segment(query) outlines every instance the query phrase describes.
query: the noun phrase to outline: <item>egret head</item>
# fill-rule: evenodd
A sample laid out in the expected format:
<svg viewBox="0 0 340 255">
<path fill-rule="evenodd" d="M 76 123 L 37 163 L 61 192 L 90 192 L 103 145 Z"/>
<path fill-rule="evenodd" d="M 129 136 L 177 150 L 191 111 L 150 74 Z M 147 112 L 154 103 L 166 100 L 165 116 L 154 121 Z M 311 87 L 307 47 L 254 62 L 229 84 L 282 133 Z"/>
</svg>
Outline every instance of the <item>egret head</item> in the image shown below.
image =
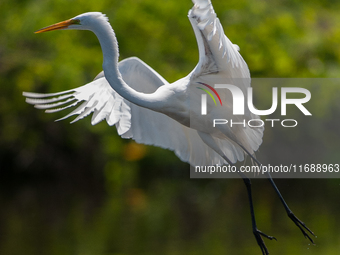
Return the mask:
<svg viewBox="0 0 340 255">
<path fill-rule="evenodd" d="M 35 33 L 39 33 L 56 30 L 91 30 L 92 26 L 99 22 L 106 22 L 109 20 L 108 19 L 105 15 L 100 12 L 88 12 L 79 15 L 75 17 L 52 25 L 41 29 L 36 31 Z"/>
</svg>

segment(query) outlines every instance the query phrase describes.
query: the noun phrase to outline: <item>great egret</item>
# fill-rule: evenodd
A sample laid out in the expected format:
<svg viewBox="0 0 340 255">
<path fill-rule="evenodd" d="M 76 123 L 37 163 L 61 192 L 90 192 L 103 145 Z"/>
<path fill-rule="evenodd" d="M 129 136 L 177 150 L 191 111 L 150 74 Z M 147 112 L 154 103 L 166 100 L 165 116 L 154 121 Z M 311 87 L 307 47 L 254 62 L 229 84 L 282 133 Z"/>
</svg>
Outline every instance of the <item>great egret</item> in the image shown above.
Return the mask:
<svg viewBox="0 0 340 255">
<path fill-rule="evenodd" d="M 126 59 L 118 63 L 118 44 L 113 30 L 106 16 L 98 12 L 85 13 L 68 20 L 47 27 L 37 31 L 37 33 L 61 29 L 89 30 L 95 33 L 99 40 L 103 53 L 103 71 L 91 82 L 81 87 L 57 93 L 43 94 L 23 92 L 27 102 L 40 109 L 45 109 L 49 113 L 63 110 L 83 102 L 80 106 L 62 119 L 68 118 L 73 115 L 78 115 L 72 123 L 92 113 L 92 122 L 93 126 L 104 119 L 111 125 L 115 125 L 120 136 L 124 138 L 133 138 L 137 143 L 149 144 L 173 150 L 180 159 L 193 165 L 233 164 L 238 161 L 242 161 L 247 154 L 259 164 L 253 155 L 262 142 L 263 128 L 257 128 L 221 125 L 213 130 L 211 122 L 201 121 L 198 111 L 200 107 L 201 90 L 196 89 L 200 85 L 211 87 L 215 84 L 236 84 L 244 93 L 250 85 L 250 76 L 248 67 L 238 51 L 238 46 L 232 43 L 225 35 L 221 24 L 215 13 L 210 0 L 193 0 L 194 5 L 188 14 L 197 40 L 199 51 L 199 62 L 192 72 L 182 79 L 170 84 L 148 65 L 135 57 Z M 227 89 L 218 93 L 224 104 L 215 108 L 213 102 L 208 102 L 208 120 L 218 117 L 228 119 L 232 116 L 231 95 Z M 269 253 L 261 236 L 271 239 L 276 239 L 257 230 L 252 200 L 250 179 L 245 176 L 241 175 L 247 188 L 250 204 L 253 232 L 263 254 Z M 268 177 L 280 198 L 289 216 L 307 238 L 313 242 L 305 230 L 314 235 L 312 231 L 291 212 L 269 174 Z M 241 117 L 246 120 L 259 118 L 248 111 Z M 192 122 L 199 122 L 193 126 Z"/>
</svg>

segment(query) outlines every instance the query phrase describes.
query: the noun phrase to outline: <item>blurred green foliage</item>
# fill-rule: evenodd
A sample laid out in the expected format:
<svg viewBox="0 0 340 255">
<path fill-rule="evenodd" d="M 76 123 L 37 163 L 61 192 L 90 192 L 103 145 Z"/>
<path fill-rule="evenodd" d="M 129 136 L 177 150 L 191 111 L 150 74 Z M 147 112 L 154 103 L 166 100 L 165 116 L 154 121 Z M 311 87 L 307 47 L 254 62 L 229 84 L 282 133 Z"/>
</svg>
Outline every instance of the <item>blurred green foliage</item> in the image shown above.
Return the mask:
<svg viewBox="0 0 340 255">
<path fill-rule="evenodd" d="M 252 233 L 245 189 L 241 180 L 189 180 L 189 166 L 178 159 L 172 152 L 122 139 L 104 122 L 92 127 L 88 118 L 71 125 L 66 121 L 54 123 L 64 113 L 48 115 L 26 104 L 21 91 L 56 92 L 76 87 L 91 81 L 101 70 L 101 49 L 95 36 L 89 31 L 63 31 L 34 35 L 35 30 L 88 11 L 100 11 L 107 14 L 118 38 L 121 58 L 137 56 L 154 68 L 170 82 L 188 74 L 198 62 L 197 44 L 187 14 L 192 5 L 190 0 L 99 0 L 95 1 L 73 0 L 0 0 L 0 208 L 0 255 L 35 254 L 101 254 L 105 255 L 144 254 L 261 254 Z M 340 65 L 340 2 L 315 0 L 308 1 L 286 0 L 237 0 L 223 1 L 213 0 L 214 7 L 228 37 L 239 46 L 253 77 L 339 77 Z M 266 242 L 271 254 L 338 254 L 340 247 L 339 202 L 340 180 L 327 180 L 277 180 L 278 186 L 293 210 L 318 236 L 315 246 L 308 244 L 299 231 L 286 216 L 282 206 L 266 180 L 254 180 L 254 199 L 259 229 L 278 238 L 278 242 Z M 321 96 L 310 106 L 317 121 L 307 121 L 293 131 L 266 128 L 263 146 L 257 156 L 264 162 L 339 162 L 339 94 L 337 86 L 312 89 L 312 95 Z"/>
</svg>

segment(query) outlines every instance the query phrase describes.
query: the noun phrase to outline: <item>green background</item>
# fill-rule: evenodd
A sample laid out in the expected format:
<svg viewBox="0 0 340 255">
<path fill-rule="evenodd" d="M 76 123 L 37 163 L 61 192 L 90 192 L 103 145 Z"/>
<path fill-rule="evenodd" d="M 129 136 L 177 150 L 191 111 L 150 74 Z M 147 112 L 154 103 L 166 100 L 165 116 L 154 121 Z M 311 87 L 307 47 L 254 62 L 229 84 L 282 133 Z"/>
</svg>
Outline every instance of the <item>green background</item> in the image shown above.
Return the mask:
<svg viewBox="0 0 340 255">
<path fill-rule="evenodd" d="M 246 190 L 241 180 L 194 180 L 189 178 L 189 166 L 178 159 L 172 152 L 150 146 L 139 145 L 130 140 L 123 140 L 118 136 L 114 127 L 110 127 L 104 122 L 92 127 L 88 118 L 71 125 L 66 121 L 56 122 L 64 113 L 46 114 L 25 103 L 22 91 L 43 92 L 56 92 L 77 87 L 91 81 L 101 70 L 102 58 L 100 46 L 93 33 L 86 31 L 59 31 L 36 35 L 33 32 L 45 26 L 70 18 L 87 11 L 100 11 L 107 14 L 118 38 L 121 58 L 137 56 L 150 65 L 171 83 L 185 76 L 194 68 L 198 60 L 197 44 L 187 14 L 192 5 L 190 0 L 99 0 L 95 1 L 73 0 L 0 0 L 0 254 L 10 255 L 63 254 L 91 255 L 156 254 L 261 254 L 252 233 Z M 248 64 L 252 77 L 299 77 L 338 78 L 340 71 L 340 2 L 328 0 L 294 1 L 235 0 L 225 1 L 214 0 L 213 5 L 228 37 L 241 48 L 241 53 Z M 291 208 L 316 234 L 315 245 L 311 245 L 288 218 L 280 202 L 267 180 L 253 180 L 253 186 L 255 207 L 259 230 L 276 237 L 278 241 L 265 241 L 271 254 L 320 254 L 327 255 L 338 254 L 340 250 L 340 231 L 339 212 L 340 179 L 294 179 L 280 180 L 277 184 Z M 311 92 L 318 97 L 309 106 L 314 118 L 287 133 L 279 129 L 266 129 L 263 144 L 258 154 L 263 163 L 275 162 L 288 163 L 340 163 L 340 150 L 339 95 L 337 86 L 317 88 Z"/>
</svg>

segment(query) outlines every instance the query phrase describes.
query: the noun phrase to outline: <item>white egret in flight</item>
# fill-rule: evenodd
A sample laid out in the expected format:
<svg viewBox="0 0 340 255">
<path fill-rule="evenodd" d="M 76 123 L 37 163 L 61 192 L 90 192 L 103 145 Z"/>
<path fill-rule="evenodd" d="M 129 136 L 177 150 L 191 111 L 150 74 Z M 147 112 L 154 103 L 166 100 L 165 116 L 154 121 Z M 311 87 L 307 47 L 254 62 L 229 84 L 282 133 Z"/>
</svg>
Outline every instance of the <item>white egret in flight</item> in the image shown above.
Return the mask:
<svg viewBox="0 0 340 255">
<path fill-rule="evenodd" d="M 203 120 L 200 115 L 202 90 L 197 88 L 212 88 L 216 84 L 234 84 L 245 93 L 250 84 L 250 74 L 246 63 L 239 53 L 239 48 L 226 37 L 221 24 L 209 0 L 193 0 L 194 7 L 187 13 L 197 40 L 199 51 L 199 62 L 192 72 L 185 77 L 173 83 L 169 83 L 150 67 L 139 59 L 135 57 L 118 62 L 118 43 L 114 32 L 106 16 L 98 12 L 85 13 L 68 20 L 55 24 L 37 31 L 37 33 L 61 29 L 90 30 L 98 37 L 103 53 L 103 71 L 91 82 L 81 87 L 57 93 L 44 94 L 23 92 L 27 102 L 40 109 L 45 109 L 49 113 L 59 111 L 76 105 L 81 102 L 80 106 L 62 119 L 77 115 L 73 122 L 93 113 L 91 123 L 94 125 L 105 119 L 110 126 L 115 125 L 120 136 L 124 138 L 131 138 L 140 143 L 153 145 L 168 149 L 173 150 L 180 159 L 194 166 L 231 164 L 244 160 L 244 156 L 248 155 L 259 164 L 254 155 L 262 142 L 263 128 L 257 128 L 223 125 L 213 128 L 211 124 L 214 118 L 225 119 L 237 118 L 232 113 L 232 94 L 226 89 L 219 91 L 221 105 L 215 106 L 211 99 L 207 103 L 207 115 Z M 260 231 L 256 225 L 251 193 L 251 181 L 245 175 L 241 175 L 247 188 L 250 206 L 253 232 L 263 254 L 269 254 L 262 237 L 274 239 Z M 289 216 L 307 238 L 313 242 L 306 231 L 313 235 L 312 231 L 291 212 L 274 183 L 270 175 L 267 176 L 281 200 Z M 248 110 L 242 117 L 246 121 L 259 118 Z"/>
</svg>

